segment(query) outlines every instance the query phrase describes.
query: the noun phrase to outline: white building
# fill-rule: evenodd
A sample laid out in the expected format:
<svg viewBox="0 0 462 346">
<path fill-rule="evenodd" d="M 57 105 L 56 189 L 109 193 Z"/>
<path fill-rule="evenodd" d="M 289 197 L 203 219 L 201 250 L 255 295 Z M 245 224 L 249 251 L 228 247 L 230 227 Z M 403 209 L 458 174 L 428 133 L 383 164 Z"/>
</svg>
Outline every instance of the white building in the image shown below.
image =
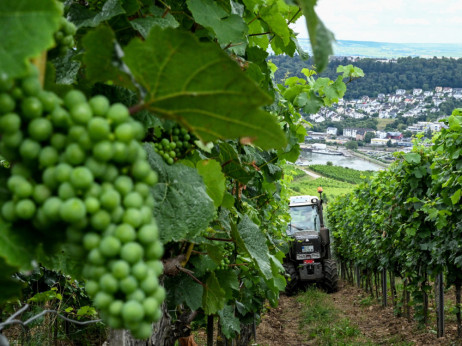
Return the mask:
<svg viewBox="0 0 462 346">
<path fill-rule="evenodd" d="M 329 134 L 336 136 L 338 131 L 339 130 L 335 127 L 327 127 L 326 133 Z"/>
</svg>

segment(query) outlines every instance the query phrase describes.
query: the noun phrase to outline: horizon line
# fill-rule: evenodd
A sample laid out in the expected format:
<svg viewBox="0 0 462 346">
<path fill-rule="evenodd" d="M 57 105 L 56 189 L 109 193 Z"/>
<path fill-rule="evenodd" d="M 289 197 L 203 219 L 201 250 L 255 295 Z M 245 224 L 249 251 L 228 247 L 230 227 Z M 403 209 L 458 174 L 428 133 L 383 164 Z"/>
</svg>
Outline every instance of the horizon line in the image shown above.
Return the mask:
<svg viewBox="0 0 462 346">
<path fill-rule="evenodd" d="M 395 42 L 381 41 L 361 40 L 338 39 L 337 39 L 336 39 L 332 42 L 347 41 L 352 42 L 373 43 L 394 44 L 413 44 L 434 45 L 462 45 L 462 42 L 446 42 L 442 43 L 432 42 Z M 297 37 L 297 39 L 300 39 L 309 40 L 309 37 Z"/>
</svg>

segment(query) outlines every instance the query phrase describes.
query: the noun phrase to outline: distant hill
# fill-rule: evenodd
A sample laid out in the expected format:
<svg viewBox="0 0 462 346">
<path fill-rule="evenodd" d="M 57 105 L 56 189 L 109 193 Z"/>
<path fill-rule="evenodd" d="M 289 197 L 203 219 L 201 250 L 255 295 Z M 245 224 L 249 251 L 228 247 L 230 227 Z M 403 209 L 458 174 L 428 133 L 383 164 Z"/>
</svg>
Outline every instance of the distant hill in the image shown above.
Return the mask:
<svg viewBox="0 0 462 346">
<path fill-rule="evenodd" d="M 435 56 L 438 57 L 453 57 L 458 58 L 462 57 L 462 44 L 439 44 L 403 43 L 391 43 L 364 41 L 358 41 L 338 40 L 334 47 L 334 55 L 339 56 L 352 56 L 376 58 L 386 58 L 409 57 L 409 56 L 430 58 Z M 298 40 L 300 44 L 305 50 L 309 52 L 311 51 L 309 39 L 305 38 L 299 38 Z"/>
</svg>

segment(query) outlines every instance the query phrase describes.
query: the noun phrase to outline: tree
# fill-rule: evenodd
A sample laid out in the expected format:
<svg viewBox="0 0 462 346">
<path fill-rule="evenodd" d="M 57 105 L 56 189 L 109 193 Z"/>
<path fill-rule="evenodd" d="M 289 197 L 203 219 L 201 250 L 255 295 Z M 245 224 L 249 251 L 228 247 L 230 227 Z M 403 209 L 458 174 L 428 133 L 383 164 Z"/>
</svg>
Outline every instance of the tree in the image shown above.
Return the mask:
<svg viewBox="0 0 462 346">
<path fill-rule="evenodd" d="M 354 150 L 358 149 L 358 143 L 355 141 L 352 140 L 348 141 L 345 145 L 345 146 L 347 149 Z"/>
<path fill-rule="evenodd" d="M 375 134 L 371 132 L 367 132 L 365 135 L 364 141 L 369 144 L 371 143 L 371 139 L 374 138 L 375 138 Z"/>
<path fill-rule="evenodd" d="M 386 142 L 387 147 L 389 147 L 389 148 L 393 146 L 391 139 Z"/>
</svg>

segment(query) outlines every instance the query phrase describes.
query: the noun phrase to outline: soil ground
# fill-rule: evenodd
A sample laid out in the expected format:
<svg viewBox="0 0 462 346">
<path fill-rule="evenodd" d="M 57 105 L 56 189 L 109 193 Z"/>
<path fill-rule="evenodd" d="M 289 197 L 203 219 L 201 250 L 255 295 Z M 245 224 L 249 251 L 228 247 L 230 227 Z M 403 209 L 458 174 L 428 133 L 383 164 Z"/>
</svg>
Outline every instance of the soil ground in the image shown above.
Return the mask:
<svg viewBox="0 0 462 346">
<path fill-rule="evenodd" d="M 455 323 L 446 323 L 446 338 L 436 338 L 435 327 L 419 328 L 415 322 L 411 322 L 403 317 L 398 318 L 394 315 L 392 306 L 384 308 L 375 300 L 368 300 L 369 296 L 362 290 L 343 283 L 339 292 L 329 295 L 323 295 L 328 300 L 322 303 L 335 311 L 335 320 L 346 322 L 353 338 L 343 338 L 344 331 L 339 333 L 335 326 L 330 326 L 331 330 L 326 331 L 339 335 L 339 338 L 319 338 L 313 331 L 303 312 L 309 313 L 309 308 L 304 308 L 303 293 L 293 297 L 281 296 L 279 307 L 268 310 L 257 329 L 257 342 L 253 345 L 268 346 L 343 345 L 462 345 L 461 341 L 457 341 Z"/>
</svg>

